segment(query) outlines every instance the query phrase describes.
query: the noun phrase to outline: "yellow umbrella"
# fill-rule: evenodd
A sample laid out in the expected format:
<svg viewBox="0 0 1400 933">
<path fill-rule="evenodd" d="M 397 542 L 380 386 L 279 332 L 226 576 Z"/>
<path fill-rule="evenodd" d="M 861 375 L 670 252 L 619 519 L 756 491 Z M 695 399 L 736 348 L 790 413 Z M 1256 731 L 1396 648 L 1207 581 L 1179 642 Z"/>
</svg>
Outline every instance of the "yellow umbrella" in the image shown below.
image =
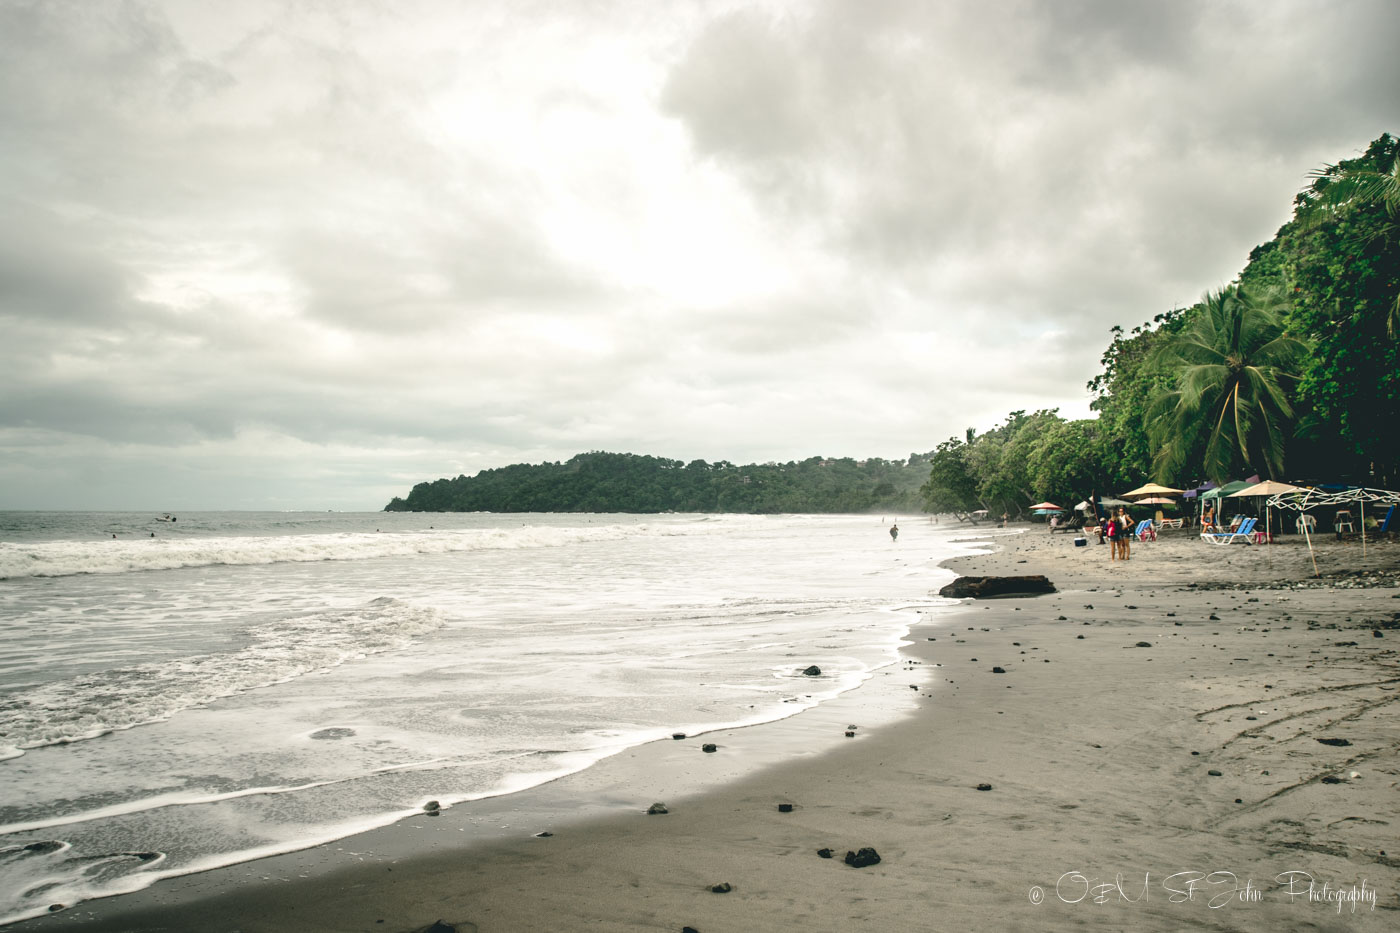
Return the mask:
<svg viewBox="0 0 1400 933">
<path fill-rule="evenodd" d="M 1171 488 L 1155 483 L 1149 483 L 1132 491 L 1121 494 L 1124 498 L 1130 498 L 1136 496 L 1167 495 L 1181 494 L 1184 490 Z"/>
</svg>

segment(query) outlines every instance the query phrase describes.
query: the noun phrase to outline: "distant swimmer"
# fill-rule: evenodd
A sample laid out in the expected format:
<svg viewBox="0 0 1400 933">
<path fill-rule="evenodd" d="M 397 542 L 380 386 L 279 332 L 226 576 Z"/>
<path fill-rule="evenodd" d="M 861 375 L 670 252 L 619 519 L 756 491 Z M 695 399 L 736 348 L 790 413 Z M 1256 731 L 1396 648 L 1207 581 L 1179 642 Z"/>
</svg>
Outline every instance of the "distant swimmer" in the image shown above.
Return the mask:
<svg viewBox="0 0 1400 933">
<path fill-rule="evenodd" d="M 897 524 L 895 524 L 890 527 L 889 531 L 892 541 L 896 541 L 899 533 L 899 530 Z"/>
</svg>

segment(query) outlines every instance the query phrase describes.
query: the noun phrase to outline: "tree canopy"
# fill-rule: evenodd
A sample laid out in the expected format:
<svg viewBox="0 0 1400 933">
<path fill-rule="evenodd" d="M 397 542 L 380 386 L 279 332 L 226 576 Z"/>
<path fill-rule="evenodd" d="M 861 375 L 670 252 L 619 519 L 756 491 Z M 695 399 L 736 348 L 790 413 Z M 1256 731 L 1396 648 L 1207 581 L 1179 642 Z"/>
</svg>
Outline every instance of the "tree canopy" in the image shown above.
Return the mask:
<svg viewBox="0 0 1400 933">
<path fill-rule="evenodd" d="M 918 490 L 928 472 L 928 455 L 913 454 L 903 461 L 811 458 L 798 462 L 737 465 L 728 462 L 682 461 L 625 453 L 592 452 L 578 455 L 564 463 L 520 464 L 416 485 L 405 499 L 395 498 L 385 509 L 389 511 L 604 512 L 849 513 L 875 511 L 918 511 L 922 505 Z"/>
</svg>

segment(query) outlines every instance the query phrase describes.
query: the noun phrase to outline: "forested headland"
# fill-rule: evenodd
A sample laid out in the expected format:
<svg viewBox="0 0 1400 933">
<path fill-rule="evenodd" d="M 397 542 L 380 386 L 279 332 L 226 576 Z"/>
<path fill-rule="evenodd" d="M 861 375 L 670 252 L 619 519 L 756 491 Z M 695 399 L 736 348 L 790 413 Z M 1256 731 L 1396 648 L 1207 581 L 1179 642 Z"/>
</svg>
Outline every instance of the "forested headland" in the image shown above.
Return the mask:
<svg viewBox="0 0 1400 933">
<path fill-rule="evenodd" d="M 921 486 L 929 476 L 928 454 L 911 454 L 907 460 L 810 458 L 799 462 L 736 465 L 727 461 L 682 461 L 627 453 L 590 452 L 578 455 L 565 462 L 514 465 L 416 485 L 406 498 L 393 498 L 385 511 L 600 512 L 852 513 L 873 511 L 916 512 L 922 508 Z"/>
<path fill-rule="evenodd" d="M 1160 311 L 1124 308 L 1124 318 L 1152 317 L 1129 331 L 1115 325 L 1099 371 L 1087 383 L 1096 417 L 1067 421 L 1054 410 L 1010 412 L 1001 424 L 980 433 L 973 428 L 905 461 L 812 459 L 782 464 L 688 463 L 632 454 L 584 453 L 564 463 L 524 464 L 418 485 L 386 510 L 820 512 L 988 510 L 1021 515 L 1029 503 L 1045 499 L 1068 505 L 1092 493 L 1121 492 L 1151 479 L 1181 488 L 1253 475 L 1292 482 L 1345 482 L 1393 488 L 1400 471 L 1400 142 L 1384 133 L 1359 157 L 1319 167 L 1294 199 L 1293 216 L 1272 239 L 1252 250 L 1238 277 L 1190 306 Z"/>
</svg>

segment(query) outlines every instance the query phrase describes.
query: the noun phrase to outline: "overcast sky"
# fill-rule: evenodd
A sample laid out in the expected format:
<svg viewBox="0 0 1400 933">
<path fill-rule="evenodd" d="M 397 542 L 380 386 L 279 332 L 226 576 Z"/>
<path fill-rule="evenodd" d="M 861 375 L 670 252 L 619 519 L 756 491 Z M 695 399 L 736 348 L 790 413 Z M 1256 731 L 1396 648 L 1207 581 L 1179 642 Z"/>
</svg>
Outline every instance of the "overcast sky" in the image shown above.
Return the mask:
<svg viewBox="0 0 1400 933">
<path fill-rule="evenodd" d="M 1400 131 L 1400 3 L 1378 2 L 883 2 L 439 1 L 0 0 L 0 508 L 378 508 L 419 481 L 598 449 L 739 462 L 847 456 L 907 457 L 971 426 L 984 431 L 1015 409 L 1054 408 L 1080 418 L 1112 324 L 1130 327 L 1230 281 L 1283 221 L 1309 170 L 1354 155 L 1383 131 Z"/>
</svg>

